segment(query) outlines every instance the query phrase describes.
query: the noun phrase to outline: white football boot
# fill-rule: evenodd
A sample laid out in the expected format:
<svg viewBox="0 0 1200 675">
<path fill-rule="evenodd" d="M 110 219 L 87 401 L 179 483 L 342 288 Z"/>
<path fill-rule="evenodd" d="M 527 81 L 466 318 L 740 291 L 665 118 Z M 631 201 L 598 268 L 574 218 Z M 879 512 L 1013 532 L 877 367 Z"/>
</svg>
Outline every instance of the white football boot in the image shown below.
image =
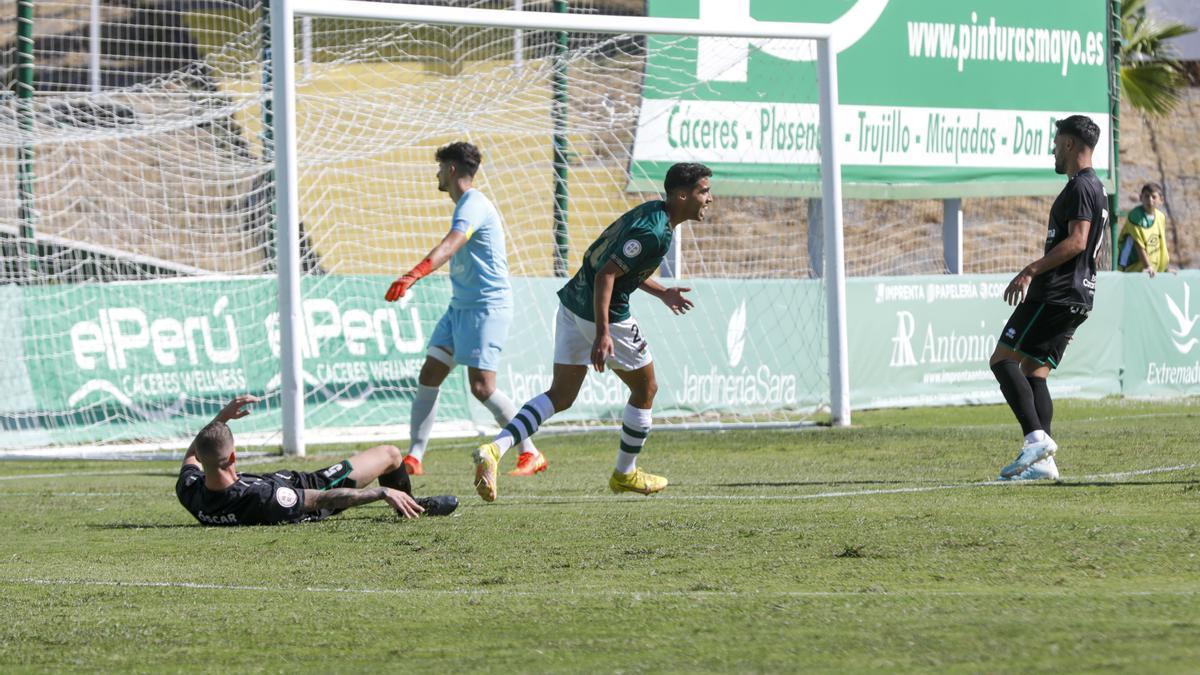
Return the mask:
<svg viewBox="0 0 1200 675">
<path fill-rule="evenodd" d="M 1052 455 L 1034 463 L 1019 474 L 1009 478 L 1001 477 L 1000 480 L 1007 481 L 1048 480 L 1057 480 L 1061 477 L 1054 458 Z"/>
<path fill-rule="evenodd" d="M 1052 457 L 1057 449 L 1057 445 L 1047 434 L 1043 440 L 1024 444 L 1021 451 L 1015 460 L 1001 469 L 1000 474 L 1001 479 L 1009 479 L 1019 475 L 1034 464 L 1048 457 Z"/>
</svg>

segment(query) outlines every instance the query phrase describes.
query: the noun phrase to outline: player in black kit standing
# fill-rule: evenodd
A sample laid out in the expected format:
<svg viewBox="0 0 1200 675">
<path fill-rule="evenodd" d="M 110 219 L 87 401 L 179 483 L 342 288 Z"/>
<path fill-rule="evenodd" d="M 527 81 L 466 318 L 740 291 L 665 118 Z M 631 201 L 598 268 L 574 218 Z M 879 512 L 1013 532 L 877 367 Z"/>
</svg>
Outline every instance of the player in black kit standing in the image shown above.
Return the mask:
<svg viewBox="0 0 1200 675">
<path fill-rule="evenodd" d="M 1015 307 L 989 363 L 1005 398 L 1023 429 L 1024 443 L 1016 459 L 1000 470 L 1001 480 L 1058 479 L 1059 473 L 1053 456 L 1059 447 L 1050 436 L 1053 407 L 1046 380 L 1051 370 L 1061 364 L 1064 351 L 1078 326 L 1084 322 L 1092 308 L 1096 285 L 1096 258 L 1103 243 L 1108 217 L 1105 189 L 1092 167 L 1092 155 L 1099 138 L 1099 127 L 1087 116 L 1076 115 L 1057 121 L 1054 143 L 1055 171 L 1070 178 L 1051 208 L 1044 255 L 1019 272 L 1005 289 L 1004 300 Z"/>
</svg>

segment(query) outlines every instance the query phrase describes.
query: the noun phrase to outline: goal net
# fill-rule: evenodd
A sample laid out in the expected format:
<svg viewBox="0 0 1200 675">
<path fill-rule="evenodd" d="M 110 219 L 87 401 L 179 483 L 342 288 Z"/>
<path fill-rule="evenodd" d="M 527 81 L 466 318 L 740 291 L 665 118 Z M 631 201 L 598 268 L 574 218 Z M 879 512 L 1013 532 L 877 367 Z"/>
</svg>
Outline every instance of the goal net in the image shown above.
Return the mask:
<svg viewBox="0 0 1200 675">
<path fill-rule="evenodd" d="M 790 68 L 784 101 L 746 84 L 697 76 L 698 67 L 739 68 L 738 40 L 663 35 L 590 33 L 300 16 L 296 24 L 296 132 L 302 280 L 298 315 L 308 442 L 372 436 L 403 443 L 425 345 L 450 296 L 445 268 L 423 280 L 398 304 L 383 301 L 389 282 L 418 262 L 447 233 L 454 203 L 436 188 L 434 150 L 450 141 L 469 140 L 484 153 L 475 185 L 495 203 L 504 221 L 514 293 L 514 322 L 503 350 L 497 385 L 519 404 L 546 389 L 551 378 L 556 293 L 594 239 L 626 210 L 660 196 L 664 169 L 676 160 L 710 162 L 717 201 L 705 222 L 680 225 L 661 282 L 689 287 L 697 308 L 681 317 L 644 293 L 632 305 L 654 355 L 660 390 L 654 409 L 657 421 L 688 424 L 791 423 L 817 419 L 829 405 L 825 284 L 812 263 L 809 201 L 820 195 L 816 61 Z M 267 398 L 238 428 L 278 442 L 281 325 L 277 305 L 275 183 L 267 15 L 259 3 L 223 2 L 102 8 L 98 88 L 85 51 L 89 2 L 38 2 L 42 30 L 72 35 L 36 61 L 47 75 L 27 110 L 33 131 L 21 131 L 22 101 L 9 97 L 2 130 L 4 192 L 0 228 L 5 264 L 0 295 L 7 316 L 0 343 L 10 356 L 0 371 L 0 415 L 6 447 L 122 442 L 177 443 L 185 440 L 232 395 L 247 391 Z M 612 373 L 592 374 L 573 409 L 554 418 L 570 425 L 619 420 L 627 390 Z M 461 367 L 445 382 L 438 410 L 439 432 L 473 433 L 494 423 L 470 394 Z M 558 3 L 460 1 L 442 4 L 550 13 Z M 570 2 L 571 13 L 638 11 L 642 3 Z M 739 102 L 716 116 L 690 104 L 736 89 Z M 778 180 L 756 184 L 738 173 L 746 162 L 774 168 Z M 35 157 L 33 173 L 22 171 L 21 152 Z"/>
</svg>

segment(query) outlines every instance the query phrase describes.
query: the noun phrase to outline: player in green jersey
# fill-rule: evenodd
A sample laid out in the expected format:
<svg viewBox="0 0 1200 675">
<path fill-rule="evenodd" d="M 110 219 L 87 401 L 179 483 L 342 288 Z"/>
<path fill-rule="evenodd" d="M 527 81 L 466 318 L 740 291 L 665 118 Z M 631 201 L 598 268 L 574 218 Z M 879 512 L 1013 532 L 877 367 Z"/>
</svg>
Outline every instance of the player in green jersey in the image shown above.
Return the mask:
<svg viewBox="0 0 1200 675">
<path fill-rule="evenodd" d="M 485 501 L 494 501 L 497 495 L 497 464 L 507 450 L 535 433 L 552 415 L 571 407 L 591 366 L 599 372 L 610 366 L 631 391 L 624 411 L 620 447 L 609 487 L 615 492 L 630 491 L 649 495 L 666 487 L 668 479 L 643 472 L 635 463 L 651 428 L 653 399 L 658 389 L 653 362 L 646 340 L 629 310 L 629 295 L 639 288 L 662 300 L 676 314 L 683 314 L 694 305 L 682 294 L 691 289 L 683 287 L 666 288 L 650 278 L 668 251 L 676 225 L 689 220 L 702 221 L 713 200 L 710 186 L 711 170 L 700 163 L 677 163 L 668 170 L 664 183 L 666 199 L 647 202 L 631 210 L 609 226 L 585 252 L 582 267 L 558 293 L 560 301 L 556 322 L 553 380 L 549 390 L 527 402 L 491 443 L 484 444 L 474 452 L 476 490 Z"/>
</svg>

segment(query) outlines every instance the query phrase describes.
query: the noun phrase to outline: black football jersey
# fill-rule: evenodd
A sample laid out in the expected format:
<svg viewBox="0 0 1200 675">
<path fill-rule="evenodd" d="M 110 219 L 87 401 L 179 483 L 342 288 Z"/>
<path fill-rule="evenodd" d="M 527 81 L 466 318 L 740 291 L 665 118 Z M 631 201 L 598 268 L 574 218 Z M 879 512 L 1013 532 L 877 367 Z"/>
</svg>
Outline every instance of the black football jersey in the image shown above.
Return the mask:
<svg viewBox="0 0 1200 675">
<path fill-rule="evenodd" d="M 1080 307 L 1090 310 L 1093 305 L 1096 283 L 1096 262 L 1108 225 L 1108 203 L 1104 187 L 1092 168 L 1086 168 L 1070 178 L 1051 207 L 1044 250 L 1045 254 L 1069 236 L 1069 223 L 1074 220 L 1090 221 L 1086 249 L 1074 258 L 1035 277 L 1026 296 L 1029 301 Z"/>
<path fill-rule="evenodd" d="M 241 473 L 237 482 L 224 491 L 211 491 L 204 486 L 204 471 L 192 464 L 185 464 L 181 470 L 176 486 L 176 494 L 182 505 L 200 522 L 207 525 L 266 525 L 318 520 L 328 514 L 304 512 L 302 489 L 296 483 L 295 472 L 283 471 L 272 474 L 253 474 Z"/>
</svg>

